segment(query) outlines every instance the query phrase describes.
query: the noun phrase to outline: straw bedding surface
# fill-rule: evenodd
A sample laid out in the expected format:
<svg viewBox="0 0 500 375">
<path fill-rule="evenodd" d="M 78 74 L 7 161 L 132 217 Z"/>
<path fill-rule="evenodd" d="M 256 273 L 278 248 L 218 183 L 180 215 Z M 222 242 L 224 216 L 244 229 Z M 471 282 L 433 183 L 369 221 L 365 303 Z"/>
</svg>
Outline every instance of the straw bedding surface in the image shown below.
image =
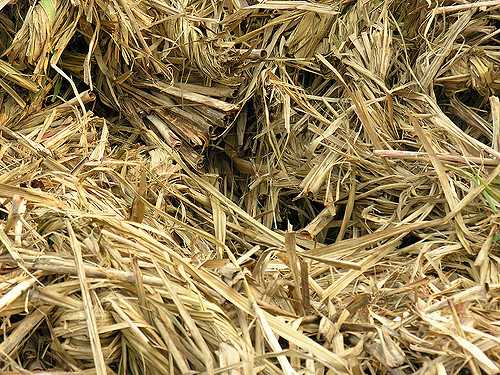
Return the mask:
<svg viewBox="0 0 500 375">
<path fill-rule="evenodd" d="M 18 1 L 0 0 L 0 318 L 0 373 L 5 374 L 355 374 L 495 374 L 500 372 L 500 37 L 500 1 L 371 0 L 300 1 L 202 0 L 56 0 Z"/>
</svg>

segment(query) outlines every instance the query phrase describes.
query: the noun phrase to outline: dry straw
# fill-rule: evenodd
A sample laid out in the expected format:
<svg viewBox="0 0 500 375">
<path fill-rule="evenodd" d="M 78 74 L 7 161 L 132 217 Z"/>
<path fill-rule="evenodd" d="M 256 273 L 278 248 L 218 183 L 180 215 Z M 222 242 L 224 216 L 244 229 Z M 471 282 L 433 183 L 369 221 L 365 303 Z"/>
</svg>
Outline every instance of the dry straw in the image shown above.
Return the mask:
<svg viewBox="0 0 500 375">
<path fill-rule="evenodd" d="M 500 374 L 500 62 L 499 1 L 280 1 L 41 0 L 37 1 L 0 1 L 0 373 L 12 375 L 113 374 L 315 374 Z"/>
</svg>

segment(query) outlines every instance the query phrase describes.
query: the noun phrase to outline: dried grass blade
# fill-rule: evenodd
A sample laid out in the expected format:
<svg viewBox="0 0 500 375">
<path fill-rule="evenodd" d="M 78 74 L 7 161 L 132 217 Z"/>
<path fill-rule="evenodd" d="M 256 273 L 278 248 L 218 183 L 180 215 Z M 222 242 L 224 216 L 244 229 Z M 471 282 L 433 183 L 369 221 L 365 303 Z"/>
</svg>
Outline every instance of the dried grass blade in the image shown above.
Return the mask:
<svg viewBox="0 0 500 375">
<path fill-rule="evenodd" d="M 286 247 L 288 265 L 292 273 L 292 275 L 295 286 L 293 290 L 293 295 L 299 307 L 299 311 L 300 315 L 304 315 L 303 304 L 303 297 L 301 294 L 301 276 L 299 271 L 298 262 L 298 258 L 296 250 L 296 244 L 295 233 L 290 231 L 290 227 L 285 236 L 285 249 Z"/>
<path fill-rule="evenodd" d="M 90 295 L 88 283 L 83 262 L 81 246 L 76 237 L 72 226 L 69 220 L 67 218 L 65 222 L 67 228 L 70 242 L 72 250 L 73 250 L 76 268 L 81 290 L 84 310 L 93 357 L 97 375 L 106 375 L 107 371 L 105 363 L 95 317 L 93 303 Z"/>
<path fill-rule="evenodd" d="M 500 102 L 499 98 L 495 96 L 490 96 L 490 102 L 492 121 L 493 127 L 492 132 L 493 136 L 492 141 L 492 148 L 496 151 L 500 151 Z M 496 161 L 500 162 L 500 160 Z"/>
<path fill-rule="evenodd" d="M 268 343 L 270 345 L 274 352 L 278 353 L 277 358 L 280 364 L 284 374 L 289 375 L 297 375 L 297 373 L 292 367 L 290 363 L 287 358 L 283 355 L 278 354 L 283 351 L 268 322 L 265 315 L 261 309 L 254 303 L 253 307 L 257 318 Z"/>
</svg>

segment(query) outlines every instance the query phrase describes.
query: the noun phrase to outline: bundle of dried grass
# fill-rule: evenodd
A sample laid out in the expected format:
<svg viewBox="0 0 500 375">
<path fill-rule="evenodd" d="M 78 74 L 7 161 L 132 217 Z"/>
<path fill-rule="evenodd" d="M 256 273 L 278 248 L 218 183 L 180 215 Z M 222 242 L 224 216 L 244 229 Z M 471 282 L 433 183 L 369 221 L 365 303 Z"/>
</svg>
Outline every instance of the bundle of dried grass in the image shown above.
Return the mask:
<svg viewBox="0 0 500 375">
<path fill-rule="evenodd" d="M 500 215 L 500 66 L 497 0 L 472 2 L 396 1 L 213 1 L 41 0 L 33 3 L 0 1 L 0 211 L 0 311 L 2 334 L 0 341 L 0 372 L 8 374 L 379 374 L 413 374 L 500 373 Z"/>
</svg>

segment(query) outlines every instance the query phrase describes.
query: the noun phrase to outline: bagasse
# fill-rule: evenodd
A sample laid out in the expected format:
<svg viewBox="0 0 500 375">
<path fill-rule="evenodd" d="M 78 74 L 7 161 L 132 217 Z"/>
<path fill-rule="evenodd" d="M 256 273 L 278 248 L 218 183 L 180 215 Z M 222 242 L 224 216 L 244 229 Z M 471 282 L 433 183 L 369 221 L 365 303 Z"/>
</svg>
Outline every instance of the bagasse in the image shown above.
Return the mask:
<svg viewBox="0 0 500 375">
<path fill-rule="evenodd" d="M 0 1 L 0 303 L 0 374 L 115 374 L 495 374 L 500 372 L 500 31 L 500 1 L 347 0 L 322 2 L 233 0 L 218 1 L 100 0 Z"/>
</svg>

